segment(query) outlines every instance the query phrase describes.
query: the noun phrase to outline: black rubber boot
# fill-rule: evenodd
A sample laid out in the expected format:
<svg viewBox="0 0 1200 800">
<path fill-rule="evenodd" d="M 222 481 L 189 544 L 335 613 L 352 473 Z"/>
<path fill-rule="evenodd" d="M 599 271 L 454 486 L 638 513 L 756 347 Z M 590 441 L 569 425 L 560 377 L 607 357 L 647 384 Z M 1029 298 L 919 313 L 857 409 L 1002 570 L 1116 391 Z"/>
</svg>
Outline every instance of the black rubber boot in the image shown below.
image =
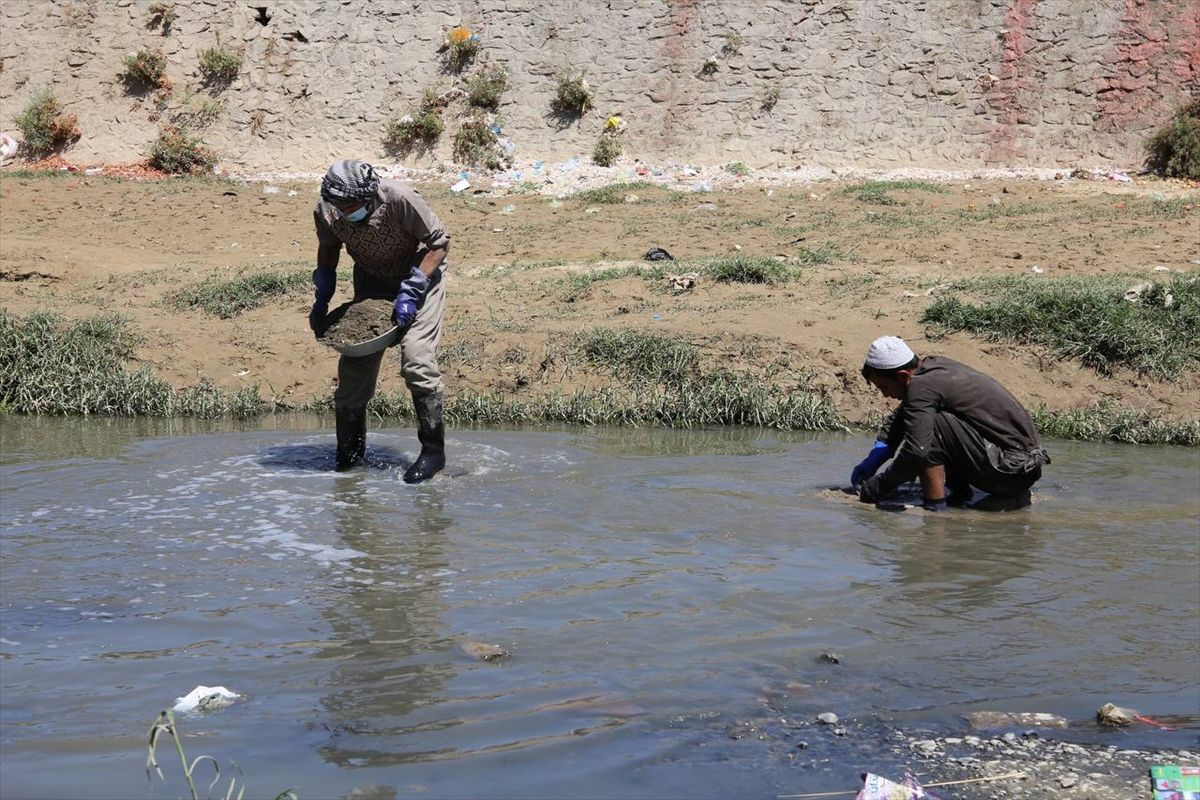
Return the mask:
<svg viewBox="0 0 1200 800">
<path fill-rule="evenodd" d="M 419 396 L 414 395 L 413 400 L 418 426 L 418 438 L 422 446 L 419 456 L 403 475 L 404 482 L 411 484 L 419 483 L 430 479 L 445 467 L 444 431 L 442 397 L 440 392 Z"/>
<path fill-rule="evenodd" d="M 946 484 L 946 488 L 948 492 L 947 499 L 947 505 L 951 507 L 963 508 L 969 506 L 974 497 L 974 492 L 969 483 L 956 481 L 952 482 L 949 479 Z"/>
<path fill-rule="evenodd" d="M 336 409 L 336 426 L 337 444 L 335 469 L 340 472 L 348 470 L 363 463 L 365 455 L 366 431 L 366 418 L 365 411 L 355 411 L 347 409 Z"/>
</svg>

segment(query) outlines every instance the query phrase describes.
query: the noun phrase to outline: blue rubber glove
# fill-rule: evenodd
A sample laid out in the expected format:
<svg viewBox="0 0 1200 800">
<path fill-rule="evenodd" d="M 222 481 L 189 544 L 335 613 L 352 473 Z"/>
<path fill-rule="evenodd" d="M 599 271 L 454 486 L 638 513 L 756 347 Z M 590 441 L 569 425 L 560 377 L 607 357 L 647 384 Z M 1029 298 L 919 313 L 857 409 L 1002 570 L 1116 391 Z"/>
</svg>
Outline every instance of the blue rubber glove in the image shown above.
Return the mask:
<svg viewBox="0 0 1200 800">
<path fill-rule="evenodd" d="M 893 450 L 888 443 L 881 441 L 876 441 L 868 456 L 853 469 L 850 480 L 852 486 L 857 488 L 867 479 L 873 476 L 883 464 L 887 462 L 893 455 Z"/>
<path fill-rule="evenodd" d="M 402 282 L 400 290 L 395 301 L 395 322 L 400 328 L 405 328 L 412 324 L 423 302 L 431 281 L 419 268 L 414 266 L 409 277 Z"/>
<path fill-rule="evenodd" d="M 314 302 L 309 313 L 309 326 L 315 332 L 319 331 L 328 312 L 328 307 L 336 289 L 336 270 L 316 268 L 313 273 L 312 277 L 314 288 Z"/>
</svg>

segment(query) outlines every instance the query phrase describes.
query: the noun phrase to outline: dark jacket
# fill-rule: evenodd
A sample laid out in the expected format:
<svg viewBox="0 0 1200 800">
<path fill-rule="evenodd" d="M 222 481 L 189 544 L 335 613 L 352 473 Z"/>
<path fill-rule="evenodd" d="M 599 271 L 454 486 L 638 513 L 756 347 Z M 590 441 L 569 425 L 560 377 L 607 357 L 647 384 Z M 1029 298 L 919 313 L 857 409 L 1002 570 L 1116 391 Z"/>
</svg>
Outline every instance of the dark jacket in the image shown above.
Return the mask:
<svg viewBox="0 0 1200 800">
<path fill-rule="evenodd" d="M 973 428 L 985 441 L 995 446 L 987 449 L 997 471 L 1013 474 L 1029 470 L 1049 462 L 1032 418 L 1023 406 L 998 382 L 989 376 L 944 356 L 925 356 L 919 363 L 907 387 L 905 397 L 893 415 L 887 430 L 879 436 L 894 448 L 895 455 L 891 465 L 882 477 L 880 483 L 887 486 L 895 486 L 915 478 L 922 469 L 930 465 L 929 452 L 934 442 L 936 415 L 951 413 Z"/>
</svg>

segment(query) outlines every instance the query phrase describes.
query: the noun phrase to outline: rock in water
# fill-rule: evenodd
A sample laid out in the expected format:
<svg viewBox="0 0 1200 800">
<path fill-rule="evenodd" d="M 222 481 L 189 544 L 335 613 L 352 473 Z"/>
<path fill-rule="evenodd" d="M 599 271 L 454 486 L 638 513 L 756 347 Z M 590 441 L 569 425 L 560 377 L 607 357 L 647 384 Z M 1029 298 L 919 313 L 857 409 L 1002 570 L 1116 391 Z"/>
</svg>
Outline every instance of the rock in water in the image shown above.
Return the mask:
<svg viewBox="0 0 1200 800">
<path fill-rule="evenodd" d="M 1131 724 L 1134 720 L 1137 713 L 1131 710 L 1119 707 L 1112 703 L 1106 703 L 1097 710 L 1097 719 L 1101 724 L 1109 726 L 1125 726 Z"/>
<path fill-rule="evenodd" d="M 458 648 L 464 655 L 479 661 L 491 663 L 497 662 L 509 657 L 510 652 L 497 645 L 473 641 L 466 641 L 459 643 Z"/>
</svg>

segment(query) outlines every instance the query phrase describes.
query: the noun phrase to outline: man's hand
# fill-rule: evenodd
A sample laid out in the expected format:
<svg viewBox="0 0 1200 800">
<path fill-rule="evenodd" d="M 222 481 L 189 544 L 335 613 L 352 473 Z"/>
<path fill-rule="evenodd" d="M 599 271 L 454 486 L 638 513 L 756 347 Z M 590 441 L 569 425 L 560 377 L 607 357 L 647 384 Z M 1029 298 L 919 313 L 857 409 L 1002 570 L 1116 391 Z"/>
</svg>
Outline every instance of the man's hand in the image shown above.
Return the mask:
<svg viewBox="0 0 1200 800">
<path fill-rule="evenodd" d="M 871 477 L 862 482 L 858 488 L 860 501 L 866 503 L 877 503 L 881 498 L 881 490 L 879 477 Z"/>
<path fill-rule="evenodd" d="M 893 454 L 893 450 L 886 442 L 876 441 L 872 449 L 866 458 L 853 468 L 850 480 L 852 486 L 857 488 L 866 480 L 874 475 L 878 470 Z"/>
<path fill-rule="evenodd" d="M 324 321 L 328 312 L 328 303 L 315 302 L 311 308 L 309 315 L 309 324 L 310 328 L 315 334 L 320 335 L 324 326 Z"/>
<path fill-rule="evenodd" d="M 402 282 L 400 290 L 395 301 L 394 312 L 395 323 L 402 328 L 406 328 L 414 321 L 429 288 L 430 280 L 419 267 L 413 267 L 409 277 Z"/>
</svg>

